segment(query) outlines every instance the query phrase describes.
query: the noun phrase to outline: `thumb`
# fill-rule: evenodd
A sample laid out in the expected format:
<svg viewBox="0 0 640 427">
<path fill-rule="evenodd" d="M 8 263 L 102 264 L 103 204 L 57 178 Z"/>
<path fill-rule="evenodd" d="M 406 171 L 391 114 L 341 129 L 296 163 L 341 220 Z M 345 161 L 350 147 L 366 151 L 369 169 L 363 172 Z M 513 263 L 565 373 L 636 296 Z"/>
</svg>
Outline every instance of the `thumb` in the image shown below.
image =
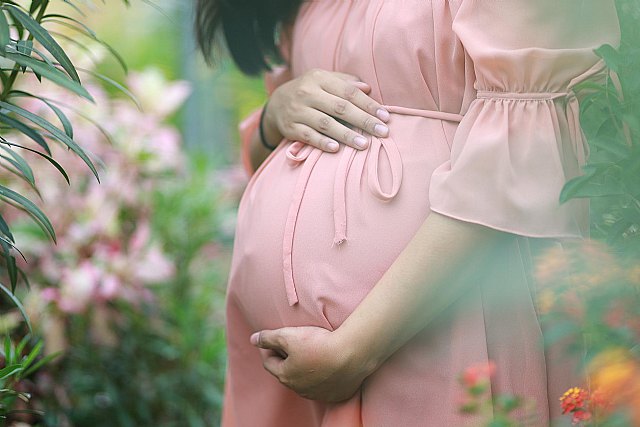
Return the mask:
<svg viewBox="0 0 640 427">
<path fill-rule="evenodd" d="M 251 344 L 260 348 L 273 350 L 281 354 L 287 354 L 287 343 L 283 335 L 282 330 L 278 329 L 279 330 L 263 330 L 255 333 L 251 335 L 250 340 Z"/>
<path fill-rule="evenodd" d="M 274 353 L 275 354 L 267 354 L 263 356 L 263 365 L 264 369 L 274 376 L 280 380 L 284 374 L 284 367 L 285 359 Z"/>
</svg>

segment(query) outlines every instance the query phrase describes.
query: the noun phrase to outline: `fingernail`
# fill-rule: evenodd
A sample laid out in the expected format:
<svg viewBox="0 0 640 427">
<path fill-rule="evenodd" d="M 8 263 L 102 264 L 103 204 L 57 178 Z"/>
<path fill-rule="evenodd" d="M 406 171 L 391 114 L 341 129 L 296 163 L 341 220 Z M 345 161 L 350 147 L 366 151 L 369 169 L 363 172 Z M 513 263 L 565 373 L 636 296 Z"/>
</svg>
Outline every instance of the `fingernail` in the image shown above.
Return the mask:
<svg viewBox="0 0 640 427">
<path fill-rule="evenodd" d="M 362 136 L 358 136 L 354 138 L 354 144 L 358 146 L 359 148 L 363 149 L 367 148 L 368 144 L 368 140 L 364 137 Z"/>
<path fill-rule="evenodd" d="M 377 117 L 381 120 L 386 122 L 387 121 L 389 120 L 390 116 L 390 115 L 388 111 L 382 108 L 379 108 L 376 113 Z"/>
<path fill-rule="evenodd" d="M 252 334 L 250 338 L 250 343 L 255 346 L 259 345 L 258 344 L 259 338 L 259 332 L 255 332 L 257 333 Z"/>
<path fill-rule="evenodd" d="M 374 132 L 378 135 L 384 137 L 386 137 L 387 136 L 389 132 L 389 128 L 386 125 L 376 124 L 374 128 Z"/>
<path fill-rule="evenodd" d="M 332 141 L 327 144 L 328 149 L 335 152 L 336 150 L 337 152 L 339 148 L 339 144 L 337 142 L 333 141 Z"/>
</svg>

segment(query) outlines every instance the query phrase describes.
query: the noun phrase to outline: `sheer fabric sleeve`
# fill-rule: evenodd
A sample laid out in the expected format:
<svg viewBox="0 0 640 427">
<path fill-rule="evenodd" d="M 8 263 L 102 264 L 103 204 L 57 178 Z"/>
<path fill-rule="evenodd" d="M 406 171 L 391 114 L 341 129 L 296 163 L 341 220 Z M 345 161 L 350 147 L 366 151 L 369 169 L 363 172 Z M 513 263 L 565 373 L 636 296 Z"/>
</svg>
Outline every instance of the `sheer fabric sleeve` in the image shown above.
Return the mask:
<svg viewBox="0 0 640 427">
<path fill-rule="evenodd" d="M 605 69 L 604 64 L 595 54 L 593 50 L 606 43 L 618 46 L 620 35 L 614 0 L 459 0 L 460 6 L 452 27 L 473 63 L 477 96 L 470 105 L 454 136 L 450 161 L 440 166 L 433 174 L 430 187 L 430 203 L 433 211 L 462 220 L 517 234 L 534 237 L 584 237 L 588 231 L 588 209 L 584 202 L 575 200 L 559 205 L 559 195 L 565 181 L 579 174 L 588 152 L 579 122 L 579 104 L 572 88 L 583 79 L 603 79 Z"/>
</svg>

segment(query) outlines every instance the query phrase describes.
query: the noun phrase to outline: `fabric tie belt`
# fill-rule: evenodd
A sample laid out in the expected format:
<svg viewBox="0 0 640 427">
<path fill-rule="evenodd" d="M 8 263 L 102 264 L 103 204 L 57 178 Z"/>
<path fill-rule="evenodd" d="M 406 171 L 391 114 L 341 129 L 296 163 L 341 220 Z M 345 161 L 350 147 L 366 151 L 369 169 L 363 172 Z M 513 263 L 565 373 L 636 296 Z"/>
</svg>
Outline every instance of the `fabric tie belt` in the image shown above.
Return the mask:
<svg viewBox="0 0 640 427">
<path fill-rule="evenodd" d="M 296 141 L 287 148 L 286 155 L 289 162 L 292 167 L 303 165 L 295 187 L 285 226 L 283 244 L 283 268 L 286 293 L 289 304 L 292 306 L 299 302 L 293 275 L 292 254 L 294 237 L 298 216 L 307 186 L 312 172 L 323 151 L 309 145 Z M 382 201 L 388 201 L 394 198 L 398 192 L 402 181 L 403 166 L 400 152 L 394 140 L 388 137 L 384 138 L 372 137 L 368 150 L 367 169 L 369 188 L 373 195 Z M 342 245 L 347 239 L 346 188 L 348 174 L 358 150 L 348 146 L 344 146 L 334 179 L 333 204 L 334 232 L 333 245 Z M 458 114 L 396 106 L 383 106 L 392 114 L 421 117 L 452 122 L 460 122 L 463 116 Z M 392 184 L 390 191 L 384 191 L 380 183 L 378 167 L 380 154 L 383 147 L 388 159 L 391 171 Z"/>
</svg>

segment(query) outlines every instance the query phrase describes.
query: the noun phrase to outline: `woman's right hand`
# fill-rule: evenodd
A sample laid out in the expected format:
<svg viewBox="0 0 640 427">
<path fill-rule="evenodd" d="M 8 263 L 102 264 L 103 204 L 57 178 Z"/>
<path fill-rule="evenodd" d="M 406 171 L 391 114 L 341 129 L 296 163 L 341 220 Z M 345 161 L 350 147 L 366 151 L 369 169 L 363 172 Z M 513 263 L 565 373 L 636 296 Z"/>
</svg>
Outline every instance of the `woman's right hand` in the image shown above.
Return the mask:
<svg viewBox="0 0 640 427">
<path fill-rule="evenodd" d="M 268 142 L 274 145 L 283 137 L 290 140 L 303 142 L 328 152 L 337 152 L 340 143 L 359 149 L 366 149 L 369 140 L 353 129 L 359 129 L 367 133 L 381 137 L 387 137 L 389 130 L 385 123 L 389 118 L 389 112 L 380 104 L 367 95 L 371 89 L 366 83 L 362 82 L 355 76 L 343 73 L 314 69 L 301 76 L 284 83 L 274 90 L 264 113 L 263 128 Z"/>
</svg>

